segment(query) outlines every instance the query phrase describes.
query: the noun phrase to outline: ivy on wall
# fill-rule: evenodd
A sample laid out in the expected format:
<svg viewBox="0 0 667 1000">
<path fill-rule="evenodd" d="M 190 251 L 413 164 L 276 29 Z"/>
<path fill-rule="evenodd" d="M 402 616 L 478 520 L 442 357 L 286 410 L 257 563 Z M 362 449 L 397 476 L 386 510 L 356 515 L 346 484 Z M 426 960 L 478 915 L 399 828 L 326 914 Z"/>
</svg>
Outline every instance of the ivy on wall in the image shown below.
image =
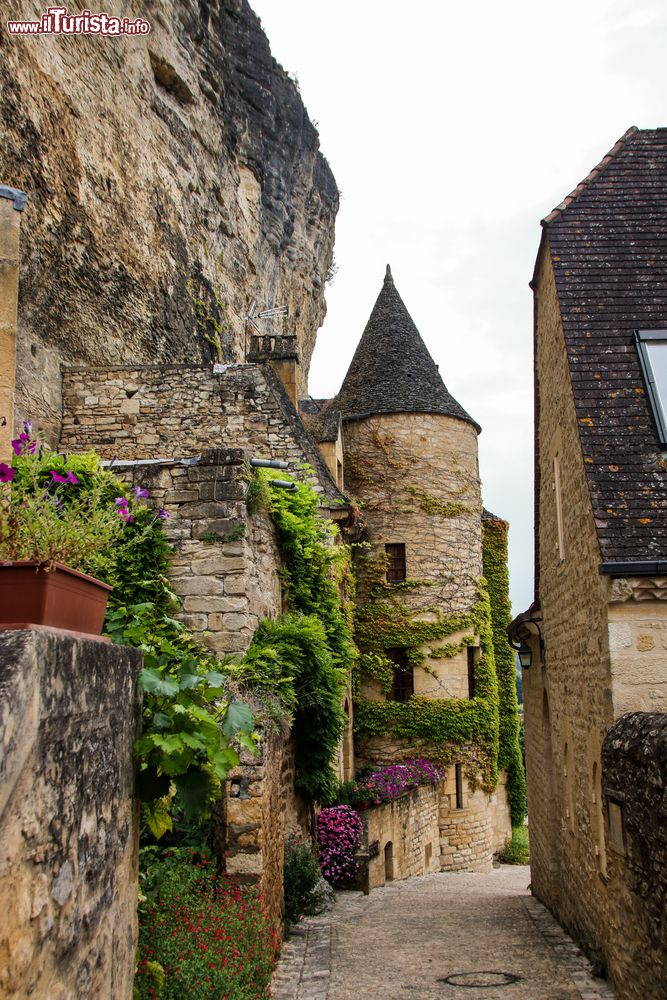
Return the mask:
<svg viewBox="0 0 667 1000">
<path fill-rule="evenodd" d="M 358 738 L 389 735 L 406 741 L 414 750 L 445 766 L 456 760 L 465 763 L 467 776 L 473 785 L 479 783 L 490 792 L 497 783 L 498 742 L 498 697 L 490 619 L 489 599 L 484 584 L 480 581 L 477 602 L 470 611 L 446 615 L 435 605 L 428 607 L 432 621 L 415 621 L 410 610 L 402 602 L 398 594 L 367 601 L 358 611 L 356 636 L 362 652 L 354 678 L 355 710 L 355 732 Z M 407 665 L 412 668 L 423 666 L 425 645 L 441 640 L 459 631 L 468 632 L 461 643 L 452 643 L 440 647 L 441 655 L 453 655 L 479 635 L 481 654 L 475 665 L 475 695 L 473 699 L 438 698 L 414 696 L 406 703 L 364 698 L 360 692 L 362 676 L 381 681 L 384 692 L 388 690 L 389 671 L 394 669 L 383 654 L 385 650 L 394 647 L 405 649 Z"/>
<path fill-rule="evenodd" d="M 292 717 L 296 756 L 295 788 L 307 799 L 319 802 L 328 801 L 334 793 L 337 777 L 334 768 L 345 723 L 342 702 L 351 667 L 358 655 L 352 636 L 352 600 L 354 588 L 349 549 L 335 543 L 335 527 L 319 516 L 319 495 L 307 483 L 297 483 L 294 491 L 271 488 L 270 479 L 278 477 L 270 470 L 257 470 L 251 482 L 248 495 L 249 511 L 266 508 L 273 519 L 283 564 L 283 581 L 290 612 L 273 620 L 260 623 L 244 661 L 234 670 L 240 681 L 256 688 L 265 688 L 277 695 Z"/>
<path fill-rule="evenodd" d="M 508 771 L 507 790 L 512 822 L 515 826 L 521 824 L 526 814 L 526 785 L 519 739 L 519 723 L 516 684 L 515 655 L 509 643 L 507 629 L 511 620 L 511 608 L 509 598 L 509 577 L 507 564 L 508 548 L 508 524 L 502 520 L 486 519 L 483 523 L 483 569 L 489 591 L 492 629 L 499 697 L 499 718 L 500 722 L 498 767 Z"/>
<path fill-rule="evenodd" d="M 432 593 L 424 598 L 422 589 L 427 581 L 433 588 L 438 581 L 408 580 L 399 585 L 387 584 L 385 554 L 358 557 L 364 599 L 357 611 L 355 636 L 362 652 L 352 678 L 355 703 L 355 733 L 358 739 L 388 736 L 406 741 L 406 745 L 445 766 L 457 761 L 465 765 L 467 779 L 491 792 L 496 786 L 499 769 L 507 769 L 507 790 L 513 825 L 521 823 L 525 815 L 525 781 L 518 739 L 519 730 L 513 655 L 505 632 L 510 620 L 507 563 L 507 529 L 504 521 L 484 521 L 483 541 L 484 579 L 478 582 L 478 599 L 469 611 L 445 614 Z M 385 654 L 392 647 L 406 650 L 406 667 L 428 669 L 425 658 L 449 659 L 476 642 L 479 635 L 480 656 L 475 665 L 475 695 L 472 699 L 438 698 L 414 695 L 406 702 L 368 699 L 361 695 L 361 680 L 374 680 L 385 695 L 390 691 L 395 666 Z M 421 607 L 406 600 L 410 592 L 420 591 Z M 466 634 L 457 642 L 444 641 L 458 631 Z M 443 512 L 432 510 L 433 515 L 446 516 Z"/>
</svg>

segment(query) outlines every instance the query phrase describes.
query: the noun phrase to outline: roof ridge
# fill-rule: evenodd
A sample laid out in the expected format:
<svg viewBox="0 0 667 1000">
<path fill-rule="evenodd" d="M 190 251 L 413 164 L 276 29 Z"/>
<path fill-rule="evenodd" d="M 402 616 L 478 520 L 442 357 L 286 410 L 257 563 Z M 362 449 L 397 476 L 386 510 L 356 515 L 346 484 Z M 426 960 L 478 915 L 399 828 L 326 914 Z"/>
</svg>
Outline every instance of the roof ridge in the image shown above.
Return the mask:
<svg viewBox="0 0 667 1000">
<path fill-rule="evenodd" d="M 576 201 L 579 197 L 616 156 L 625 145 L 630 136 L 634 135 L 640 131 L 637 126 L 630 126 L 612 148 L 578 185 L 546 216 L 541 221 L 541 226 L 546 227 L 554 221 Z"/>
</svg>

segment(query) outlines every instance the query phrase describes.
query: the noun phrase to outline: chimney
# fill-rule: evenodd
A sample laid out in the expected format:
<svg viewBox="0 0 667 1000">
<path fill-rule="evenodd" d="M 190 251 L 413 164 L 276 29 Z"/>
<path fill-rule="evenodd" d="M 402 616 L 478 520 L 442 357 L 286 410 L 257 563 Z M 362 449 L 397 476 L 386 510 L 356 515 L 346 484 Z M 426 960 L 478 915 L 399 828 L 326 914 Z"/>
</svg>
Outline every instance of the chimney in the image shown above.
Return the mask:
<svg viewBox="0 0 667 1000">
<path fill-rule="evenodd" d="M 27 195 L 21 191 L 0 184 L 0 424 L 5 417 L 7 422 L 0 429 L 0 460 L 11 459 L 11 440 L 13 436 L 14 401 L 16 377 L 16 340 L 19 267 L 19 234 L 21 214 L 25 206 Z"/>
<path fill-rule="evenodd" d="M 297 375 L 297 367 L 299 360 L 297 345 L 297 339 L 295 335 L 271 334 L 267 335 L 252 335 L 246 361 L 253 363 L 269 363 L 283 384 L 294 407 L 298 410 Z"/>
</svg>

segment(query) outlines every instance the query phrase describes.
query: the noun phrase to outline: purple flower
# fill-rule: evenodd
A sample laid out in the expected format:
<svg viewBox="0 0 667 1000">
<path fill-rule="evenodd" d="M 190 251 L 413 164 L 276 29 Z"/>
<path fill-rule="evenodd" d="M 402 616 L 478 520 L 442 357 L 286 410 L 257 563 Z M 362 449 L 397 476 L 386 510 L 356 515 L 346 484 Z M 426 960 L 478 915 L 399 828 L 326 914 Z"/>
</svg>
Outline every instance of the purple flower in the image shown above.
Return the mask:
<svg viewBox="0 0 667 1000">
<path fill-rule="evenodd" d="M 78 478 L 76 476 L 73 472 L 69 471 L 67 473 L 67 482 L 73 484 L 78 484 L 79 482 Z"/>
<path fill-rule="evenodd" d="M 63 483 L 68 483 L 68 476 L 62 476 L 54 470 L 50 470 L 50 474 L 52 478 L 52 482 Z"/>
<path fill-rule="evenodd" d="M 149 498 L 150 494 L 148 489 L 144 489 L 139 486 L 135 486 L 134 491 L 136 498 Z"/>
<path fill-rule="evenodd" d="M 114 504 L 118 507 L 122 509 L 128 507 L 128 500 L 124 497 L 118 497 L 114 499 Z"/>
<path fill-rule="evenodd" d="M 157 512 L 157 518 L 164 519 L 168 519 L 170 516 L 169 512 L 164 509 L 165 508 L 160 507 Z"/>
<path fill-rule="evenodd" d="M 0 462 L 0 482 L 3 483 L 12 482 L 15 477 L 17 470 L 3 462 Z"/>
<path fill-rule="evenodd" d="M 24 433 L 29 437 L 32 433 L 32 422 L 26 419 L 23 424 Z"/>
</svg>

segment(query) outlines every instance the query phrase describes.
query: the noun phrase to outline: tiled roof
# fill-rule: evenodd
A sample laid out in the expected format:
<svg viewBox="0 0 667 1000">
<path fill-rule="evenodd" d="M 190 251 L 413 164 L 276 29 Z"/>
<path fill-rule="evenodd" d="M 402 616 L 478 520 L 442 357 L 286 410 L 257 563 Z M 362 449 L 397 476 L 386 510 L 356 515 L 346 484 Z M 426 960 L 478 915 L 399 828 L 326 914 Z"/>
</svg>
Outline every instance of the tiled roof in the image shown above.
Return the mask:
<svg viewBox="0 0 667 1000">
<path fill-rule="evenodd" d="M 341 411 L 344 421 L 358 419 L 376 414 L 412 412 L 443 414 L 469 422 L 479 431 L 480 427 L 449 393 L 430 354 L 394 285 L 389 266 L 384 283 L 337 397 L 330 405 Z"/>
<path fill-rule="evenodd" d="M 585 181 L 543 221 L 555 275 L 585 466 L 604 563 L 667 558 L 667 475 L 633 338 L 634 329 L 667 329 L 667 129 L 629 130 Z"/>
</svg>

